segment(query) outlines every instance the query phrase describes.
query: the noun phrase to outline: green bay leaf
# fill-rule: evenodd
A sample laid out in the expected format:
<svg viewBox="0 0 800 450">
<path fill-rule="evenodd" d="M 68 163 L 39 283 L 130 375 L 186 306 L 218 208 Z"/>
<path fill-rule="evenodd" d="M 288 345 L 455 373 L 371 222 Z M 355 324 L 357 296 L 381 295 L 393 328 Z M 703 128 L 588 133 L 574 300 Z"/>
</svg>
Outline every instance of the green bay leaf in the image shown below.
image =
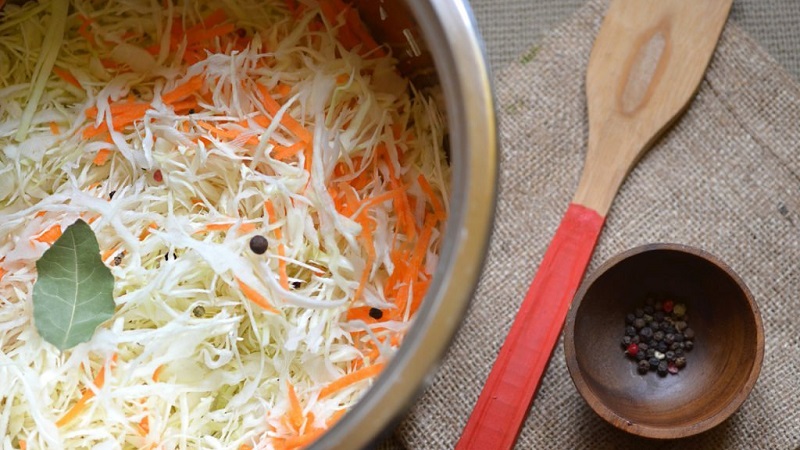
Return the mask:
<svg viewBox="0 0 800 450">
<path fill-rule="evenodd" d="M 109 269 L 101 260 L 98 243 L 93 231 L 87 223 L 80 219 L 68 227 L 36 263 L 38 277 L 33 288 L 33 309 L 35 326 L 42 337 L 61 350 L 69 349 L 80 343 L 90 340 L 96 329 L 100 324 L 112 317 L 115 310 L 113 295 L 114 278 Z"/>
</svg>

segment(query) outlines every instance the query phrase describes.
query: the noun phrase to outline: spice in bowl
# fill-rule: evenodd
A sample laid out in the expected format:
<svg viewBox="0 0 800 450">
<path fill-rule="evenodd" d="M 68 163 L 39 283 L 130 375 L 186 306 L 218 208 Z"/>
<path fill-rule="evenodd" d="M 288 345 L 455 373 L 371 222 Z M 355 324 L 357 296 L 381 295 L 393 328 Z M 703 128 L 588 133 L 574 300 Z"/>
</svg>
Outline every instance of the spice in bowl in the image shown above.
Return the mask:
<svg viewBox="0 0 800 450">
<path fill-rule="evenodd" d="M 623 350 L 628 357 L 637 363 L 637 370 L 642 376 L 653 370 L 661 376 L 665 376 L 669 373 L 674 375 L 687 366 L 686 353 L 694 349 L 694 332 L 688 325 L 688 318 L 686 305 L 682 303 L 676 303 L 672 300 L 656 300 L 651 297 L 646 300 L 645 306 L 627 314 L 625 318 L 625 324 L 624 335 L 621 342 Z"/>
</svg>

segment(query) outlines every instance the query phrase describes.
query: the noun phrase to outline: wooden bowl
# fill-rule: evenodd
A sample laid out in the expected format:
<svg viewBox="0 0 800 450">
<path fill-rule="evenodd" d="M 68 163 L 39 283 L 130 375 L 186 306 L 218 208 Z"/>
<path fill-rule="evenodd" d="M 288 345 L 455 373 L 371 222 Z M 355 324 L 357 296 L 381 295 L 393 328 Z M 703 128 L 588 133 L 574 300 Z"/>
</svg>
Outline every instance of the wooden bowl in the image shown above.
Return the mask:
<svg viewBox="0 0 800 450">
<path fill-rule="evenodd" d="M 759 375 L 764 353 L 764 340 L 762 322 L 757 306 L 745 284 L 730 268 L 707 252 L 676 244 L 650 244 L 630 250 L 610 259 L 585 281 L 575 298 L 565 325 L 565 355 L 568 368 L 576 388 L 594 411 L 617 428 L 644 437 L 665 439 L 685 437 L 705 431 L 721 423 L 740 407 L 752 389 Z M 626 357 L 621 346 L 626 314 L 644 306 L 647 296 L 668 296 L 686 305 L 689 326 L 695 331 L 695 348 L 686 354 L 687 366 L 678 373 L 661 376 L 652 371 L 644 375 L 638 374 L 635 359 Z"/>
</svg>

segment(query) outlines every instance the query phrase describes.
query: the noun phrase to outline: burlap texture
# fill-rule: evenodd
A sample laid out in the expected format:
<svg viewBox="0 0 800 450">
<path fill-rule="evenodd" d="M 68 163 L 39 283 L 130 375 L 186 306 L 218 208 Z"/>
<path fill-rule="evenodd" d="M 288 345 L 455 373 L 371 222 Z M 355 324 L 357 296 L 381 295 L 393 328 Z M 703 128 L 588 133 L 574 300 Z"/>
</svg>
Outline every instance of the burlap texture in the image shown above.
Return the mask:
<svg viewBox="0 0 800 450">
<path fill-rule="evenodd" d="M 681 448 L 794 449 L 800 445 L 800 277 L 797 270 L 800 264 L 800 88 L 780 66 L 734 24 L 728 23 L 693 106 L 636 167 L 616 198 L 588 271 L 616 253 L 647 242 L 677 242 L 699 247 L 717 255 L 737 272 L 753 292 L 763 316 L 767 347 L 761 376 L 749 398 L 730 420 L 700 436 L 672 442 L 656 442 L 635 438 L 608 425 L 587 406 L 573 386 L 565 365 L 562 345 L 557 346 L 536 401 L 523 428 L 517 448 L 533 449 L 636 448 Z M 546 38 L 537 54 L 526 63 L 515 62 L 498 74 L 496 86 L 502 144 L 500 190 L 496 224 L 490 251 L 473 303 L 461 329 L 429 388 L 416 403 L 394 435 L 398 442 L 411 449 L 452 449 L 469 415 L 512 320 L 576 186 L 584 156 L 587 131 L 584 73 L 593 41 L 605 10 L 606 1 L 594 0 Z"/>
<path fill-rule="evenodd" d="M 514 61 L 551 29 L 565 20 L 584 4 L 584 0 L 469 0 L 486 43 L 489 58 L 494 69 L 499 70 Z M 796 80 L 800 80 L 800 0 L 735 0 L 731 13 L 731 19 L 739 25 L 773 56 Z"/>
</svg>

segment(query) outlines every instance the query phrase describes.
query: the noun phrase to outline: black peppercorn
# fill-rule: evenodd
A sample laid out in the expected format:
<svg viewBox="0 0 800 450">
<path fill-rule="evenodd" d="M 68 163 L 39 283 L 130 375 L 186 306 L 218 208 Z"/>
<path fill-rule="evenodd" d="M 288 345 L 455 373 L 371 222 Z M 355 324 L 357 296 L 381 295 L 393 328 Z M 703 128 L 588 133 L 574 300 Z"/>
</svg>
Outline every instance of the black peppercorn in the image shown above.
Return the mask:
<svg viewBox="0 0 800 450">
<path fill-rule="evenodd" d="M 662 311 L 658 311 L 654 313 L 654 318 L 657 322 L 661 322 L 664 320 L 665 316 L 663 312 Z"/>
<path fill-rule="evenodd" d="M 653 333 L 652 329 L 648 327 L 645 327 L 640 330 L 639 331 L 639 335 L 641 338 L 648 339 L 652 337 L 653 337 Z M 627 331 L 626 329 L 626 333 L 627 335 Z M 634 331 L 635 333 L 635 328 Z"/>
<path fill-rule="evenodd" d="M 191 116 L 191 114 L 195 114 L 195 110 L 194 108 L 190 108 L 188 112 Z"/>
<path fill-rule="evenodd" d="M 676 333 L 674 336 L 674 341 L 680 343 L 684 341 L 684 337 L 682 333 Z"/>
<path fill-rule="evenodd" d="M 205 314 L 205 309 L 202 305 L 198 305 L 193 308 L 192 313 L 195 317 L 199 318 L 204 316 Z"/>
<path fill-rule="evenodd" d="M 116 193 L 115 189 L 114 191 L 112 191 L 107 195 L 109 195 L 109 199 L 113 199 L 113 198 Z"/>
<path fill-rule="evenodd" d="M 649 359 L 650 370 L 656 370 L 658 367 L 661 361 L 657 358 L 653 357 Z"/>
<path fill-rule="evenodd" d="M 674 342 L 669 346 L 669 350 L 674 351 L 681 349 L 680 343 Z"/>
<path fill-rule="evenodd" d="M 646 357 L 649 358 L 653 358 L 655 355 L 655 349 L 653 348 L 648 348 L 646 351 Z"/>
<path fill-rule="evenodd" d="M 378 320 L 382 318 L 383 317 L 383 313 L 380 309 L 372 307 L 369 311 L 369 316 L 374 319 Z"/>
<path fill-rule="evenodd" d="M 113 265 L 115 266 L 120 266 L 125 255 L 125 253 L 124 251 L 119 253 L 114 257 L 113 261 Z"/>
<path fill-rule="evenodd" d="M 660 331 L 660 330 L 653 333 L 653 339 L 658 342 L 662 341 L 663 340 L 665 335 L 664 335 L 663 331 Z"/>
<path fill-rule="evenodd" d="M 256 235 L 251 238 L 249 244 L 250 249 L 255 253 L 260 255 L 265 253 L 268 248 L 268 241 L 265 237 L 260 235 Z"/>
<path fill-rule="evenodd" d="M 654 310 L 653 306 L 649 305 L 648 305 L 643 308 L 644 313 L 650 315 L 654 314 Z"/>
<path fill-rule="evenodd" d="M 640 349 L 639 350 L 636 354 L 635 358 L 640 361 L 646 359 L 646 352 Z"/>
<path fill-rule="evenodd" d="M 684 345 L 684 350 L 687 351 L 687 352 L 692 350 L 693 348 L 693 341 L 691 340 L 687 340 L 683 343 Z"/>
<path fill-rule="evenodd" d="M 631 325 L 632 326 L 627 326 L 625 329 L 625 335 L 628 336 L 635 336 L 637 333 L 636 329 Z"/>
<path fill-rule="evenodd" d="M 686 366 L 686 358 L 682 356 L 676 358 L 675 363 L 676 367 L 680 369 Z"/>
<path fill-rule="evenodd" d="M 683 348 L 678 348 L 674 350 L 675 356 L 676 354 L 676 360 L 679 356 L 680 357 L 684 356 L 684 352 Z"/>
<path fill-rule="evenodd" d="M 641 308 L 637 308 L 634 313 L 634 315 L 638 318 L 639 318 L 643 317 L 644 313 L 644 312 Z"/>
<path fill-rule="evenodd" d="M 626 315 L 626 325 L 633 325 L 634 322 L 636 318 L 634 314 L 632 313 L 630 313 Z"/>
<path fill-rule="evenodd" d="M 645 360 L 641 360 L 638 362 L 637 369 L 640 375 L 641 374 L 646 374 L 650 369 L 650 365 L 649 361 Z"/>
<path fill-rule="evenodd" d="M 677 331 L 679 332 L 683 332 L 688 326 L 686 321 L 679 321 L 674 323 Z"/>
<path fill-rule="evenodd" d="M 667 351 L 668 347 L 663 341 L 657 343 L 656 349 L 661 352 L 664 353 Z"/>
<path fill-rule="evenodd" d="M 639 344 L 640 342 L 640 337 L 638 335 L 631 337 L 631 342 L 634 343 Z"/>
<path fill-rule="evenodd" d="M 664 336 L 664 342 L 671 346 L 675 341 L 675 335 L 671 333 L 666 333 Z"/>
<path fill-rule="evenodd" d="M 631 336 L 626 335 L 625 337 L 624 335 L 621 341 L 621 344 L 623 348 L 627 348 L 631 343 Z"/>
<path fill-rule="evenodd" d="M 674 332 L 674 326 L 669 322 L 665 320 L 664 322 L 661 322 L 660 326 L 661 330 L 665 331 L 665 333 L 668 332 Z"/>
<path fill-rule="evenodd" d="M 646 325 L 645 320 L 641 318 L 634 319 L 633 326 L 638 330 L 642 328 Z"/>
<path fill-rule="evenodd" d="M 665 376 L 668 372 L 668 364 L 666 361 L 662 361 L 658 364 L 657 369 L 657 373 L 661 376 Z"/>
<path fill-rule="evenodd" d="M 695 333 L 693 329 L 691 328 L 687 328 L 683 331 L 683 335 L 688 341 L 688 339 L 692 339 L 695 337 Z"/>
<path fill-rule="evenodd" d="M 675 359 L 675 352 L 673 351 L 667 351 L 665 355 L 666 359 L 670 362 L 674 361 Z"/>
<path fill-rule="evenodd" d="M 649 349 L 649 345 L 646 343 L 639 343 L 638 346 L 640 350 L 646 351 Z"/>
</svg>

